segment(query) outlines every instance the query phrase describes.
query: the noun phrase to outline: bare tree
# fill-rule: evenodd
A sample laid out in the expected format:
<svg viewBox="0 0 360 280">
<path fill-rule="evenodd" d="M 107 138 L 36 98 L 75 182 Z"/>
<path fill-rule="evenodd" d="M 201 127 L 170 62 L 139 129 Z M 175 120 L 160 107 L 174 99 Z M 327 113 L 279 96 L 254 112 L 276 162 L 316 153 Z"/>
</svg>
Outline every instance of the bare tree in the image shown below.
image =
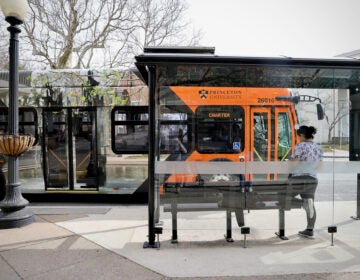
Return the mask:
<svg viewBox="0 0 360 280">
<path fill-rule="evenodd" d="M 9 48 L 10 34 L 7 30 L 7 27 L 11 25 L 4 24 L 0 26 L 0 70 L 8 70 L 9 68 Z M 25 61 L 21 55 L 19 58 L 19 69 L 24 69 L 29 67 L 30 66 L 27 60 L 25 58 Z M 24 42 L 23 43 L 21 39 L 20 41 L 20 47 L 22 46 Z M 21 36 L 24 33 L 20 33 Z"/>
<path fill-rule="evenodd" d="M 29 0 L 30 10 L 29 19 L 25 21 L 25 27 L 28 51 L 31 55 L 31 60 L 41 64 L 45 68 L 57 69 L 76 68 L 107 67 L 116 67 L 130 64 L 133 60 L 134 54 L 139 54 L 146 45 L 154 46 L 185 43 L 186 29 L 190 25 L 182 18 L 187 8 L 184 4 L 184 0 Z M 190 37 L 186 44 L 194 44 L 198 43 L 199 34 Z"/>
<path fill-rule="evenodd" d="M 188 8 L 185 2 L 181 0 L 138 0 L 136 4 L 134 16 L 137 23 L 136 26 L 130 36 L 131 46 L 134 54 L 138 54 L 145 46 L 178 45 L 185 46 L 194 45 L 198 45 L 202 36 L 201 31 L 196 31 L 190 30 L 191 26 L 189 22 L 185 18 L 185 14 Z"/>
<path fill-rule="evenodd" d="M 31 11 L 29 20 L 25 21 L 25 28 L 30 45 L 32 49 L 31 52 L 35 60 L 50 66 L 51 69 L 59 69 L 68 68 L 75 64 L 75 68 L 88 67 L 93 60 L 96 50 L 100 48 L 104 48 L 107 41 L 116 34 L 121 42 L 122 37 L 129 33 L 132 27 L 131 14 L 128 4 L 129 0 L 29 0 L 29 3 Z M 126 41 L 119 48 L 123 48 Z"/>
<path fill-rule="evenodd" d="M 342 120 L 344 118 L 349 116 L 350 101 L 349 100 L 343 101 L 336 100 L 336 104 L 335 106 L 333 96 L 328 96 L 323 97 L 323 105 L 329 109 L 325 111 L 325 118 L 328 125 L 328 143 L 332 143 L 332 136 L 334 136 L 334 128 L 335 130 L 337 124 L 339 124 Z"/>
<path fill-rule="evenodd" d="M 9 32 L 6 31 L 6 25 L 2 25 L 0 28 L 0 69 L 8 69 L 9 63 L 9 50 L 8 52 L 9 40 L 10 36 Z"/>
</svg>

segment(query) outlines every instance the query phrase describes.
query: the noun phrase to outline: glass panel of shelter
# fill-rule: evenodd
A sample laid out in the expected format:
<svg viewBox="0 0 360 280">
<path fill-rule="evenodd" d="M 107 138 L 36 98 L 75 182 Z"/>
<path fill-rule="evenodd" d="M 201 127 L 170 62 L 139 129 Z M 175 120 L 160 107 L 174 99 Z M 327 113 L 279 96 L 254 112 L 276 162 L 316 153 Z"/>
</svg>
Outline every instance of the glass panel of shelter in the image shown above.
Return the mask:
<svg viewBox="0 0 360 280">
<path fill-rule="evenodd" d="M 265 229 L 281 227 L 276 221 L 277 215 L 273 213 L 274 219 L 264 220 L 260 217 L 268 216 L 272 212 L 251 211 L 256 209 L 285 210 L 288 222 L 286 225 L 287 235 L 293 235 L 306 227 L 306 212 L 299 209 L 303 206 L 303 199 L 300 195 L 301 187 L 289 193 L 287 187 L 283 188 L 284 192 L 278 192 L 277 188 L 282 184 L 286 184 L 288 175 L 295 172 L 317 172 L 318 182 L 315 194 L 315 204 L 319 206 L 316 227 L 320 229 L 334 223 L 334 211 L 325 213 L 320 209 L 333 209 L 333 201 L 342 191 L 336 192 L 336 185 L 340 187 L 341 173 L 330 177 L 339 170 L 344 170 L 344 165 L 341 161 L 346 161 L 348 157 L 346 144 L 335 144 L 335 141 L 344 141 L 349 127 L 346 113 L 341 117 L 342 121 L 335 124 L 336 129 L 341 130 L 340 137 L 334 130 L 330 131 L 331 123 L 340 112 L 341 102 L 348 105 L 349 80 L 344 78 L 344 72 L 336 74 L 336 70 L 313 68 L 248 67 L 247 72 L 247 79 L 243 80 L 231 73 L 228 84 L 221 78 L 224 72 L 209 68 L 207 80 L 211 86 L 222 81 L 224 86 L 286 87 L 297 96 L 313 96 L 312 101 L 303 97 L 305 102 L 297 104 L 298 112 L 286 110 L 286 100 L 274 110 L 265 105 L 259 106 L 259 111 L 253 110 L 253 114 L 248 124 L 255 129 L 257 122 L 262 123 L 261 129 L 265 134 L 262 146 L 255 137 L 261 133 L 254 133 L 249 140 L 254 149 L 245 151 L 236 162 L 221 163 L 212 161 L 217 148 L 205 143 L 208 132 L 216 132 L 216 126 L 195 114 L 195 124 L 190 133 L 193 145 L 189 144 L 192 153 L 185 158 L 173 157 L 163 157 L 159 154 L 156 171 L 161 203 L 164 207 L 165 212 L 171 211 L 171 203 L 176 203 L 178 208 L 184 207 L 184 211 L 208 210 L 212 207 L 235 211 L 250 210 L 245 216 L 245 225 Z M 296 134 L 299 125 L 315 126 L 317 130 L 314 141 L 320 145 L 324 152 L 324 160 L 317 165 L 315 170 L 309 170 L 301 164 L 288 161 L 294 150 L 294 145 L 300 140 Z M 201 174 L 206 174 L 210 178 L 217 174 L 240 174 L 244 172 L 247 176 L 244 180 L 251 183 L 253 193 L 240 193 L 229 181 L 229 177 L 217 176 L 217 181 L 204 181 Z M 359 186 L 355 172 L 343 197 L 355 201 L 356 184 Z M 161 89 L 157 106 L 166 109 L 165 104 L 174 101 L 169 97 L 168 90 L 163 96 Z M 324 120 L 317 120 L 316 104 L 321 100 L 326 113 Z M 197 105 L 192 103 L 189 107 L 192 115 L 188 119 L 188 126 L 193 123 L 194 113 L 197 109 Z M 353 127 L 357 122 L 357 107 L 352 107 L 351 120 Z M 187 78 L 179 74 L 176 84 L 186 84 Z M 356 144 L 350 151 L 353 158 L 357 158 Z M 351 102 L 357 101 L 357 93 L 354 88 Z M 191 69 L 183 66 L 171 74 Z M 183 184 L 176 184 L 178 178 L 175 173 L 181 178 Z M 158 137 L 163 137 L 165 129 L 161 129 Z M 257 178 L 261 178 L 262 184 L 256 186 Z M 273 192 L 273 197 L 267 196 L 266 192 Z M 357 139 L 356 129 L 351 136 Z M 191 226 L 189 220 L 182 227 Z M 225 149 L 217 151 L 223 156 Z M 206 203 L 203 209 L 199 210 L 202 203 Z M 163 82 L 168 84 L 170 80 L 163 79 Z M 170 161 L 179 161 L 173 166 Z M 350 111 L 345 106 L 343 112 Z M 248 139 L 245 132 L 244 142 Z M 347 92 L 343 97 L 341 91 Z M 329 141 L 328 135 L 333 135 Z M 219 72 L 219 79 L 215 78 Z M 225 199 L 230 195 L 232 199 Z M 256 222 L 262 219 L 263 223 Z M 333 108 L 331 104 L 337 104 Z M 341 153 L 340 157 L 335 153 Z M 353 172 L 348 170 L 344 173 Z"/>
</svg>

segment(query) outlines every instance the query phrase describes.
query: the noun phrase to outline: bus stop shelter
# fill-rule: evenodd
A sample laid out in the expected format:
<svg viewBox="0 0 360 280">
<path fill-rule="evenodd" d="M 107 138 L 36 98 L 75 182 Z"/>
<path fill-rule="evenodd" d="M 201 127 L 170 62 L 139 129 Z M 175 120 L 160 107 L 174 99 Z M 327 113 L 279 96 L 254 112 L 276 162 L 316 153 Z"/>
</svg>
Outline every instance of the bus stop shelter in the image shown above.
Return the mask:
<svg viewBox="0 0 360 280">
<path fill-rule="evenodd" d="M 224 211 L 226 215 L 226 240 L 231 242 L 231 220 L 234 213 L 242 233 L 249 234 L 251 221 L 244 221 L 244 212 L 256 210 L 279 210 L 278 236 L 285 240 L 285 211 L 300 211 L 302 203 L 294 189 L 289 189 L 287 177 L 292 172 L 317 173 L 319 182 L 315 196 L 315 203 L 325 203 L 329 210 L 322 218 L 328 221 L 328 233 L 336 232 L 335 213 L 343 210 L 337 208 L 337 201 L 353 201 L 352 215 L 354 219 L 360 218 L 360 176 L 360 138 L 360 64 L 359 60 L 338 58 L 324 59 L 280 57 L 253 57 L 217 56 L 214 48 L 145 48 L 144 53 L 136 57 L 136 66 L 142 79 L 147 83 L 149 89 L 148 120 L 148 238 L 143 247 L 157 247 L 156 235 L 163 233 L 162 215 L 166 212 L 172 213 L 172 244 L 178 241 L 177 215 L 181 212 L 202 211 Z M 321 145 L 324 152 L 324 160 L 315 166 L 287 161 L 297 141 L 296 130 L 300 125 L 314 125 L 318 131 L 314 141 Z M 209 135 L 223 125 L 228 137 L 234 135 L 237 128 L 243 140 L 228 140 L 231 147 L 218 146 Z M 265 133 L 264 139 L 258 139 L 258 128 Z M 262 225 L 255 225 L 261 230 Z"/>
</svg>

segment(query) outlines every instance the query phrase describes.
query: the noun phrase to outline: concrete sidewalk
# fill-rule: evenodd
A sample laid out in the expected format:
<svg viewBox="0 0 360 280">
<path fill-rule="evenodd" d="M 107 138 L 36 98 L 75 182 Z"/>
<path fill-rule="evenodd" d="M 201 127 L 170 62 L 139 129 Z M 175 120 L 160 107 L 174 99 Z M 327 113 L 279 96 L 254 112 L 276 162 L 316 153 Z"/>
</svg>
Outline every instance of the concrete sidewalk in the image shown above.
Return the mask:
<svg viewBox="0 0 360 280">
<path fill-rule="evenodd" d="M 245 214 L 245 221 L 251 230 L 244 248 L 244 239 L 233 218 L 233 235 L 235 242 L 227 243 L 223 237 L 225 230 L 225 213 L 213 212 L 180 213 L 178 223 L 179 244 L 171 244 L 171 217 L 169 213 L 161 213 L 161 219 L 164 223 L 164 233 L 160 237 L 161 249 L 143 249 L 143 244 L 147 239 L 147 205 L 120 206 L 114 205 L 75 205 L 33 204 L 29 207 L 36 215 L 36 221 L 32 224 L 21 228 L 0 230 L 0 280 L 25 279 L 174 279 L 180 278 L 197 279 L 263 279 L 267 280 L 286 279 L 360 279 L 360 221 L 354 221 L 349 217 L 355 213 L 355 202 L 336 202 L 332 220 L 332 202 L 318 202 L 317 206 L 318 218 L 315 240 L 311 240 L 298 237 L 296 232 L 303 228 L 305 217 L 302 210 L 293 210 L 286 213 L 286 234 L 290 240 L 282 241 L 273 235 L 277 228 L 277 211 L 254 211 Z M 327 232 L 327 226 L 335 224 L 339 227 L 334 240 L 334 246 L 331 246 L 331 236 Z"/>
</svg>

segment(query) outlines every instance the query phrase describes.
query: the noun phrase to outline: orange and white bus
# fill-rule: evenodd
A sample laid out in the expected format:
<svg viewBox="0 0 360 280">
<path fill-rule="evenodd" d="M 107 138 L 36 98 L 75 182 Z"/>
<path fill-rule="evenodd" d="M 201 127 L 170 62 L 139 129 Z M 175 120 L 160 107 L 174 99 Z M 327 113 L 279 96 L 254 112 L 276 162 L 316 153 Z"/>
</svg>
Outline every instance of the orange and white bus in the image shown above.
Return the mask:
<svg viewBox="0 0 360 280">
<path fill-rule="evenodd" d="M 234 87 L 165 86 L 160 88 L 156 117 L 157 121 L 156 128 L 157 141 L 155 153 L 158 159 L 169 165 L 174 162 L 178 163 L 182 162 L 189 163 L 218 161 L 239 162 L 249 162 L 253 161 L 266 162 L 284 161 L 289 158 L 294 147 L 298 140 L 295 132 L 299 122 L 296 109 L 296 105 L 300 102 L 316 102 L 320 120 L 323 116 L 321 100 L 313 96 L 295 95 L 288 88 L 256 88 Z M 121 154 L 144 154 L 148 152 L 148 106 L 118 106 L 112 109 L 113 128 L 113 150 Z M 253 180 L 260 181 L 278 180 L 280 175 L 264 172 L 264 174 L 229 174 L 210 172 L 206 174 L 191 172 L 183 175 L 180 166 L 173 172 L 167 173 L 160 181 L 161 188 L 166 187 L 178 187 L 217 181 L 239 182 L 241 186 L 252 185 Z M 118 135 L 114 132 L 121 129 L 123 133 Z"/>
<path fill-rule="evenodd" d="M 159 96 L 158 128 L 159 138 L 159 154 L 169 154 L 166 160 L 171 161 L 201 162 L 218 161 L 246 162 L 251 161 L 284 161 L 289 157 L 293 148 L 297 141 L 296 128 L 299 122 L 295 107 L 299 101 L 318 101 L 314 98 L 294 95 L 289 89 L 281 88 L 253 88 L 231 87 L 198 87 L 172 86 L 161 88 Z M 243 184 L 251 182 L 253 178 L 248 174 L 235 175 L 225 174 L 169 174 L 164 180 L 165 185 L 181 184 L 221 180 L 226 181 L 240 180 Z M 277 174 L 262 174 L 263 180 L 277 180 Z M 261 179 L 259 173 L 256 179 Z"/>
</svg>

